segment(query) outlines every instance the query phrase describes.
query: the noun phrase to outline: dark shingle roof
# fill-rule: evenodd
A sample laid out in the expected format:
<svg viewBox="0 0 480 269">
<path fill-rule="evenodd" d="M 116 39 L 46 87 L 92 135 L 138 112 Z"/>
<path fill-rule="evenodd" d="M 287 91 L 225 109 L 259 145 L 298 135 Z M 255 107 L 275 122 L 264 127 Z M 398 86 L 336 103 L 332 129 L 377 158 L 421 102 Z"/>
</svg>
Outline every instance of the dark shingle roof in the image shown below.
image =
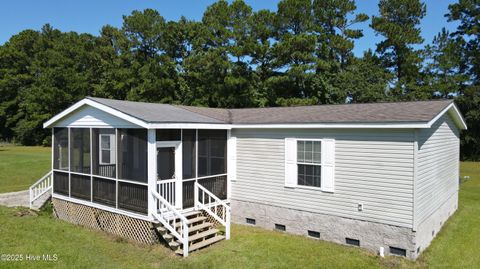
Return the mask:
<svg viewBox="0 0 480 269">
<path fill-rule="evenodd" d="M 224 122 L 216 119 L 186 110 L 180 107 L 166 104 L 139 102 L 117 100 L 101 98 L 87 97 L 89 99 L 117 110 L 146 122 L 157 123 L 224 123 Z"/>
<path fill-rule="evenodd" d="M 256 108 L 234 109 L 220 109 L 197 107 L 181 107 L 187 110 L 193 112 L 226 122 L 237 124 L 270 124 L 293 123 L 371 123 L 394 122 L 428 122 L 454 101 L 448 100 L 439 100 L 437 101 L 427 101 L 384 103 L 351 104 L 333 105 L 325 105 L 285 107 Z"/>
<path fill-rule="evenodd" d="M 305 106 L 286 107 L 230 109 L 208 108 L 202 107 L 178 106 L 163 104 L 147 103 L 115 100 L 89 97 L 90 99 L 116 109 L 127 114 L 148 122 L 185 123 L 221 123 L 244 124 L 272 124 L 295 123 L 379 123 L 428 122 L 454 101 L 450 100 L 379 103 Z"/>
</svg>

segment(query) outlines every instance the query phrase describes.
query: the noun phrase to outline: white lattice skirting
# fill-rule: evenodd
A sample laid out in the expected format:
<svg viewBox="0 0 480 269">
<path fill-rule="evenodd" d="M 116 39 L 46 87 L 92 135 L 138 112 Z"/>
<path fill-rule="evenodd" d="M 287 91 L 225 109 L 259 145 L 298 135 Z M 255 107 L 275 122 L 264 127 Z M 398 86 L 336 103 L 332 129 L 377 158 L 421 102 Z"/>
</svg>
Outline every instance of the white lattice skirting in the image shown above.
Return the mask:
<svg viewBox="0 0 480 269">
<path fill-rule="evenodd" d="M 159 238 L 153 227 L 151 222 L 146 221 L 107 211 L 59 199 L 53 198 L 52 201 L 54 208 L 54 214 L 60 219 L 75 224 L 106 232 L 126 239 L 131 240 L 145 244 L 153 244 L 159 242 Z"/>
</svg>

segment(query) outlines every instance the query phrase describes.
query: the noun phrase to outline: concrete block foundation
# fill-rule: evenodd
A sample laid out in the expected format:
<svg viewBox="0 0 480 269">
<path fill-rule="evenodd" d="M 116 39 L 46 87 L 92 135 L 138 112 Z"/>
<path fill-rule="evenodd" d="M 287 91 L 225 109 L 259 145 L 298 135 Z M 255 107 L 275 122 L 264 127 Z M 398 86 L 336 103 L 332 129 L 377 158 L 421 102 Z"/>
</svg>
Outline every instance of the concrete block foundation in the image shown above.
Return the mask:
<svg viewBox="0 0 480 269">
<path fill-rule="evenodd" d="M 411 228 L 400 227 L 377 223 L 321 214 L 298 210 L 269 205 L 236 200 L 231 200 L 232 216 L 232 222 L 240 224 L 246 224 L 246 218 L 255 219 L 255 225 L 271 230 L 275 229 L 275 224 L 285 225 L 286 232 L 294 234 L 308 236 L 308 230 L 312 231 L 319 232 L 321 240 L 329 241 L 346 245 L 346 238 L 355 239 L 360 241 L 360 247 L 367 249 L 378 254 L 380 247 L 384 247 L 385 254 L 389 254 L 390 247 L 394 247 L 406 250 L 406 257 L 414 260 L 417 256 L 415 245 L 415 234 Z"/>
</svg>

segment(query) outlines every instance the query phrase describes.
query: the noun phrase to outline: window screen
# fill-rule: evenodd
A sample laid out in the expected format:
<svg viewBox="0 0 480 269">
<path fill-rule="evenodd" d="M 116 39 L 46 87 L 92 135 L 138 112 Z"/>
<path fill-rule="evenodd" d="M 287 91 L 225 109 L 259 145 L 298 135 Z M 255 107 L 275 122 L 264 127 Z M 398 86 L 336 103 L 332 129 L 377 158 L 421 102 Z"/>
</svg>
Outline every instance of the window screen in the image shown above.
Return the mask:
<svg viewBox="0 0 480 269">
<path fill-rule="evenodd" d="M 119 176 L 120 179 L 124 179 L 142 182 L 147 182 L 147 129 L 118 129 L 118 154 Z"/>
<path fill-rule="evenodd" d="M 298 185 L 317 187 L 321 187 L 321 141 L 297 140 L 297 167 Z"/>
<path fill-rule="evenodd" d="M 181 139 L 181 130 L 179 129 L 157 129 L 156 132 L 156 140 L 159 141 L 180 141 Z"/>
<path fill-rule="evenodd" d="M 68 128 L 54 128 L 54 169 L 64 170 L 68 171 L 69 169 L 69 159 L 68 136 Z"/>
<path fill-rule="evenodd" d="M 182 148 L 183 152 L 183 178 L 185 179 L 196 178 L 196 154 L 195 156 L 196 148 L 196 130 L 183 130 Z"/>
<path fill-rule="evenodd" d="M 71 140 L 70 144 L 71 148 L 70 159 L 70 163 L 71 171 L 76 172 L 88 174 L 90 173 L 90 129 L 84 128 L 73 128 L 70 130 L 71 134 L 70 136 Z"/>
<path fill-rule="evenodd" d="M 227 133 L 225 130 L 198 130 L 198 176 L 200 177 L 226 173 L 226 155 Z"/>
</svg>

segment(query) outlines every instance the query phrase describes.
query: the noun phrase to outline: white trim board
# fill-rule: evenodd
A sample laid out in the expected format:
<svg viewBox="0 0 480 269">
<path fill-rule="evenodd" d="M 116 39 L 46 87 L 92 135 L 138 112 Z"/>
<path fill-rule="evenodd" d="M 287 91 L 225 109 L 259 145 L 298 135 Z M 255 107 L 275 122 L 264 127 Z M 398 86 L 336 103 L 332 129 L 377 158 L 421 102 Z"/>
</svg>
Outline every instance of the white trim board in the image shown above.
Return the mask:
<svg viewBox="0 0 480 269">
<path fill-rule="evenodd" d="M 109 206 L 103 205 L 97 203 L 79 199 L 71 197 L 65 196 L 56 193 L 52 193 L 52 198 L 60 199 L 63 200 L 71 202 L 88 206 L 115 213 L 116 213 L 128 216 L 134 218 L 140 219 L 152 222 L 154 222 L 153 218 L 151 218 L 147 215 L 145 215 L 139 214 Z"/>
</svg>

